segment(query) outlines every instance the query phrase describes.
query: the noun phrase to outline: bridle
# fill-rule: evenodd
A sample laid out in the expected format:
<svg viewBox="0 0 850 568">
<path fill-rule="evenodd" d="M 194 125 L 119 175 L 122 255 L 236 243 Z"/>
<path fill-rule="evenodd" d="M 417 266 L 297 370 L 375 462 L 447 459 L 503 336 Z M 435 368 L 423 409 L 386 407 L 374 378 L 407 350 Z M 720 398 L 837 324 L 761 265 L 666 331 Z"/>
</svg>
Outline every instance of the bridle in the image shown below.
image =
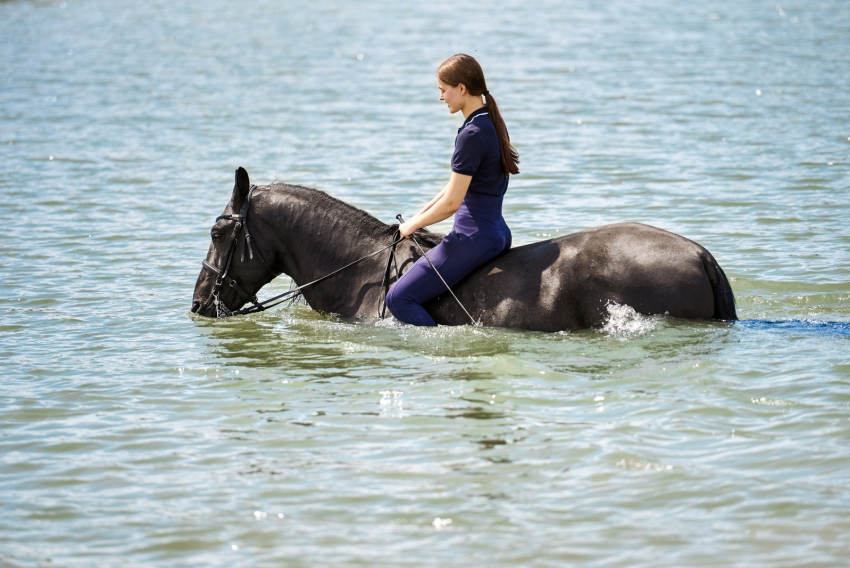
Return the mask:
<svg viewBox="0 0 850 568">
<path fill-rule="evenodd" d="M 216 318 L 226 318 L 232 316 L 261 312 L 293 298 L 303 289 L 328 278 L 356 264 L 391 248 L 390 262 L 394 262 L 395 245 L 404 240 L 397 231 L 391 244 L 362 257 L 324 276 L 263 301 L 258 300 L 256 294 L 250 295 L 230 276 L 229 272 L 241 233 L 244 229 L 245 236 L 240 261 L 245 263 L 245 249 L 247 248 L 249 260 L 254 258 L 253 249 L 256 248 L 257 256 L 269 273 L 276 277 L 282 274 L 272 270 L 262 255 L 255 241 L 252 248 L 252 239 L 248 227 L 248 212 L 253 194 L 257 186 L 251 184 L 246 201 L 238 214 L 222 215 L 216 218 L 216 222 L 222 219 L 236 221 L 235 225 L 225 250 L 224 260 L 219 268 L 204 260 L 201 265 L 217 275 L 212 294 L 216 312 Z M 220 290 L 225 283 L 235 290 L 243 302 L 254 304 L 249 307 L 231 311 L 220 297 Z M 389 264 L 382 283 L 382 300 L 385 308 L 385 299 L 389 286 Z M 396 279 L 400 276 L 396 268 Z M 384 316 L 381 310 L 379 317 Z"/>
<path fill-rule="evenodd" d="M 396 231 L 391 244 L 362 257 L 324 276 L 266 300 L 258 301 L 256 294 L 250 296 L 228 273 L 233 260 L 234 252 L 238 245 L 239 237 L 243 229 L 245 234 L 240 260 L 245 263 L 245 249 L 247 249 L 249 259 L 254 259 L 251 235 L 248 228 L 248 212 L 254 191 L 258 187 L 252 184 L 239 214 L 220 215 L 216 219 L 216 223 L 222 219 L 236 221 L 228 243 L 221 268 L 215 266 L 203 259 L 202 266 L 217 275 L 212 294 L 216 312 L 216 318 L 226 318 L 231 316 L 261 312 L 293 298 L 303 289 L 328 278 L 358 263 L 374 256 L 388 249 L 392 249 L 383 276 L 378 317 L 383 319 L 386 306 L 386 296 L 389 290 L 391 274 L 391 266 L 395 264 L 396 280 L 401 277 L 395 258 L 395 249 L 397 244 L 405 239 Z M 250 307 L 231 311 L 219 296 L 221 288 L 225 282 L 235 291 L 244 302 L 254 304 Z M 440 274 L 416 239 L 412 234 L 411 239 L 474 325 L 475 321 Z M 255 242 L 257 256 L 267 271 L 275 278 L 281 274 L 272 270 L 265 260 Z M 405 222 L 400 214 L 396 216 L 399 222 Z"/>
<path fill-rule="evenodd" d="M 249 259 L 254 259 L 253 249 L 257 245 L 252 246 L 252 241 L 248 226 L 248 213 L 253 193 L 257 186 L 251 184 L 246 201 L 238 214 L 221 215 L 216 218 L 216 222 L 222 219 L 236 221 L 228 243 L 221 268 L 214 266 L 206 260 L 202 260 L 202 266 L 217 275 L 212 294 L 217 318 L 221 318 L 242 313 L 250 313 L 243 310 L 231 311 L 219 297 L 222 285 L 226 282 L 239 296 L 244 301 L 253 304 L 251 311 L 262 311 L 266 309 L 257 299 L 256 294 L 250 295 L 228 274 L 240 236 L 243 229 L 245 234 L 240 258 L 241 262 L 245 262 L 245 249 L 247 248 Z M 257 246 L 257 256 L 265 268 L 273 277 L 277 277 L 280 273 L 273 271 L 263 257 Z"/>
</svg>

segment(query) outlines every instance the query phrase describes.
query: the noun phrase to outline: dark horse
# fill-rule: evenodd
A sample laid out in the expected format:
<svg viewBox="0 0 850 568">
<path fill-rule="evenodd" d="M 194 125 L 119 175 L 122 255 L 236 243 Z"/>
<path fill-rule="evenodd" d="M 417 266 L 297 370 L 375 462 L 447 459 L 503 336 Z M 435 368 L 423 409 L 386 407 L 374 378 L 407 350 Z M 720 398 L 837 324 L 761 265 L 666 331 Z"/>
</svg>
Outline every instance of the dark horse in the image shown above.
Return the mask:
<svg viewBox="0 0 850 568">
<path fill-rule="evenodd" d="M 574 330 L 600 325 L 607 316 L 608 303 L 626 304 L 643 314 L 665 314 L 680 318 L 737 320 L 733 292 L 722 269 L 707 249 L 679 235 L 639 223 L 618 223 L 513 248 L 473 271 L 452 289 L 471 315 L 484 325 L 544 331 Z M 241 307 L 278 273 L 286 273 L 298 286 L 312 281 L 391 243 L 398 225 L 387 225 L 367 213 L 317 190 L 284 184 L 257 187 L 251 192 L 247 171 L 239 167 L 232 197 L 223 214 L 237 217 L 219 219 L 211 229 L 212 242 L 194 290 L 192 312 L 213 317 L 218 315 L 212 298 L 217 271 L 233 246 L 228 275 L 237 286 L 221 286 L 218 299 L 231 311 Z M 390 251 L 385 251 L 304 289 L 302 294 L 312 308 L 346 317 L 377 317 L 382 300 L 382 284 Z M 462 325 L 470 320 L 448 291 L 424 305 L 439 325 Z M 398 244 L 396 256 L 401 273 L 420 256 L 418 250 L 409 239 Z M 420 230 L 415 236 L 426 251 L 438 244 L 443 236 Z M 244 209 L 251 242 L 247 244 L 245 230 L 232 243 L 230 238 Z"/>
</svg>

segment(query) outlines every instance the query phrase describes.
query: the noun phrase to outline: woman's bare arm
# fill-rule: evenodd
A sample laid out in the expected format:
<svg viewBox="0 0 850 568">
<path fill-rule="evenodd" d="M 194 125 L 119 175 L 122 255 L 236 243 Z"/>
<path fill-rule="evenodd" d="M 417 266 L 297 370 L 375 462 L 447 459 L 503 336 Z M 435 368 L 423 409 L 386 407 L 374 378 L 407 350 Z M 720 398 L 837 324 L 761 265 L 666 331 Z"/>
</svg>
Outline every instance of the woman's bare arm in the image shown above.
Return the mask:
<svg viewBox="0 0 850 568">
<path fill-rule="evenodd" d="M 401 235 L 407 237 L 419 229 L 446 219 L 454 214 L 458 209 L 466 196 L 472 177 L 467 175 L 460 174 L 453 172 L 449 181 L 437 197 L 412 218 L 400 226 Z"/>
<path fill-rule="evenodd" d="M 423 214 L 427 211 L 445 194 L 448 186 L 448 184 L 443 187 L 439 193 L 430 201 L 419 210 L 412 218 L 419 216 Z"/>
</svg>

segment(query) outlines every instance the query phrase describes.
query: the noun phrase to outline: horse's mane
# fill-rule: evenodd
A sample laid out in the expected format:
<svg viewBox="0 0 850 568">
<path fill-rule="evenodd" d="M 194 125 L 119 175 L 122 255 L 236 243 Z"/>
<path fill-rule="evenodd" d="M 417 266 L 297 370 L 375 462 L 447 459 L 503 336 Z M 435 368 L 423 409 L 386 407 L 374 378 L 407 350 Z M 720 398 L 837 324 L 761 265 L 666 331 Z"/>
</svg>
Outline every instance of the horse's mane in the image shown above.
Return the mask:
<svg viewBox="0 0 850 568">
<path fill-rule="evenodd" d="M 349 204 L 321 190 L 298 185 L 281 182 L 274 182 L 267 186 L 272 191 L 278 191 L 301 198 L 308 202 L 312 207 L 329 212 L 343 218 L 350 219 L 354 226 L 367 234 L 374 235 L 384 234 L 392 236 L 398 228 L 398 224 L 387 225 L 366 211 Z M 444 235 L 432 233 L 426 230 L 419 230 L 416 234 L 419 241 L 435 247 Z"/>
</svg>

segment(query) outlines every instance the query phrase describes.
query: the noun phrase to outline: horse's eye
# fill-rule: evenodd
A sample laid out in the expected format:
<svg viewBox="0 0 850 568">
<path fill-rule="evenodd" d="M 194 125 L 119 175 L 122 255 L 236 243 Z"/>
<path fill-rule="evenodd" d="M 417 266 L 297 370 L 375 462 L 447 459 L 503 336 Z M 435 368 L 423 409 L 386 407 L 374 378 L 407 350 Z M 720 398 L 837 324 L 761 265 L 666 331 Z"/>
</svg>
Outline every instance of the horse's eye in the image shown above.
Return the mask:
<svg viewBox="0 0 850 568">
<path fill-rule="evenodd" d="M 211 237 L 213 241 L 217 241 L 221 239 L 221 234 L 215 231 L 211 231 Z"/>
</svg>

